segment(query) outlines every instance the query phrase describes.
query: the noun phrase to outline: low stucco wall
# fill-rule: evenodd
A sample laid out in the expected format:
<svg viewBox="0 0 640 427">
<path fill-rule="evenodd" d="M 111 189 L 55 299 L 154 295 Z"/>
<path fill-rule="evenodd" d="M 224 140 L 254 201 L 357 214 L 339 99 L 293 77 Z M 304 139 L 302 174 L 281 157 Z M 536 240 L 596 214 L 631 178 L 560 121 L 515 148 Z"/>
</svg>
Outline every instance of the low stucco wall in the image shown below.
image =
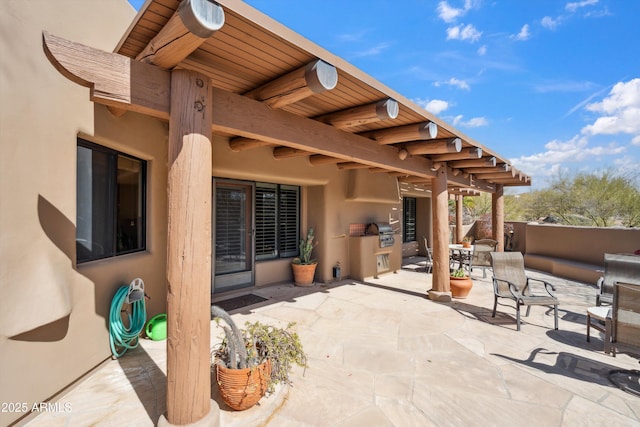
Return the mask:
<svg viewBox="0 0 640 427">
<path fill-rule="evenodd" d="M 555 275 L 589 283 L 594 283 L 603 273 L 604 253 L 632 253 L 640 248 L 640 229 L 580 227 L 565 226 L 549 224 L 526 224 L 526 242 L 525 265 L 530 268 L 548 272 Z"/>
</svg>

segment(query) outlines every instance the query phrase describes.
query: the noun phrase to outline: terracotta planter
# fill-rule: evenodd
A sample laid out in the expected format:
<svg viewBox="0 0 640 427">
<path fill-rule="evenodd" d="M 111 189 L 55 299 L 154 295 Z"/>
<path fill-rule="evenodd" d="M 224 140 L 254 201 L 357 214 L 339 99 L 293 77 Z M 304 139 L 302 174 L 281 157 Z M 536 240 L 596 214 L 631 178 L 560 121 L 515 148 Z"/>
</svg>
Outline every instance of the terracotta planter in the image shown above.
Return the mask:
<svg viewBox="0 0 640 427">
<path fill-rule="evenodd" d="M 462 245 L 465 248 L 469 248 L 471 247 L 471 243 L 466 241 L 464 241 L 463 240 Z"/>
<path fill-rule="evenodd" d="M 312 264 L 291 264 L 293 272 L 295 285 L 300 286 L 312 286 L 317 263 Z"/>
<path fill-rule="evenodd" d="M 452 297 L 457 298 L 466 298 L 468 295 L 473 285 L 472 281 L 468 276 L 462 278 L 450 277 L 450 289 L 452 293 Z"/>
<path fill-rule="evenodd" d="M 216 363 L 216 380 L 222 398 L 227 405 L 235 410 L 244 410 L 254 406 L 267 391 L 271 372 L 271 362 L 268 360 L 256 367 L 240 369 L 229 369 Z"/>
</svg>

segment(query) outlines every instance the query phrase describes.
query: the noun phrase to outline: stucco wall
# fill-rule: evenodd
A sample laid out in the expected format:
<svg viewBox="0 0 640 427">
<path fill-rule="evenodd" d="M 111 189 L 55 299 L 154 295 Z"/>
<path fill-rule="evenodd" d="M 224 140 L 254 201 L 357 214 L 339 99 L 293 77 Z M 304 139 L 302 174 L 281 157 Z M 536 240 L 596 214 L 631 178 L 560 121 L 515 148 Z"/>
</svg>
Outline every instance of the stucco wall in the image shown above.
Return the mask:
<svg viewBox="0 0 640 427">
<path fill-rule="evenodd" d="M 152 299 L 148 306 L 150 315 L 164 309 L 166 224 L 166 127 L 158 121 L 130 113 L 117 120 L 104 108 L 89 102 L 89 90 L 67 80 L 49 62 L 42 49 L 42 30 L 107 51 L 112 51 L 136 13 L 126 0 L 95 0 L 75 1 L 22 0 L 0 2 L 0 50 L 2 54 L 0 81 L 0 237 L 0 402 L 42 402 L 110 356 L 107 322 L 109 304 L 117 288 L 138 276 L 144 279 Z M 76 182 L 76 139 L 79 135 L 87 139 L 145 159 L 149 164 L 147 252 L 75 266 Z M 18 413 L 0 413 L 0 425 L 5 425 L 23 415 Z"/>
<path fill-rule="evenodd" d="M 543 255 L 603 266 L 604 258 L 604 253 L 632 253 L 640 248 L 640 229 L 610 228 L 580 227 L 563 226 L 547 224 L 527 224 L 526 235 L 526 254 Z"/>
</svg>

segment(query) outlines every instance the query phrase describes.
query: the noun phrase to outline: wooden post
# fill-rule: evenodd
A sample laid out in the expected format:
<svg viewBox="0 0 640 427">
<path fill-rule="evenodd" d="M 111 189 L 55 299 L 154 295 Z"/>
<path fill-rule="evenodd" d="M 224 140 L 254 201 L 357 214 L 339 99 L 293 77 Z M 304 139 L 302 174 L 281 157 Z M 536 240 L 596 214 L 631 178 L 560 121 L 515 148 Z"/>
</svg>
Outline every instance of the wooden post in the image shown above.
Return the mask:
<svg viewBox="0 0 640 427">
<path fill-rule="evenodd" d="M 210 352 L 211 244 L 212 150 L 211 145 L 212 89 L 206 76 L 187 70 L 172 71 L 171 86 L 171 114 L 169 124 L 168 156 L 169 162 L 168 191 L 168 208 L 167 275 L 168 283 L 167 306 L 168 321 L 167 358 L 167 419 L 157 425 L 178 425 L 191 424 L 215 413 L 219 424 L 218 407 L 211 402 Z"/>
<path fill-rule="evenodd" d="M 456 218 L 456 236 L 455 243 L 459 243 L 464 239 L 463 220 L 463 195 L 459 194 L 455 194 Z"/>
<path fill-rule="evenodd" d="M 495 192 L 492 195 L 492 238 L 498 242 L 496 249 L 496 251 L 501 252 L 504 250 L 504 202 L 503 185 L 497 183 Z"/>
<path fill-rule="evenodd" d="M 447 167 L 438 170 L 432 184 L 432 203 L 433 225 L 433 249 L 432 290 L 429 291 L 429 298 L 433 300 L 442 301 L 451 301 L 451 295 L 449 281 L 449 246 L 448 202 L 447 179 Z"/>
</svg>

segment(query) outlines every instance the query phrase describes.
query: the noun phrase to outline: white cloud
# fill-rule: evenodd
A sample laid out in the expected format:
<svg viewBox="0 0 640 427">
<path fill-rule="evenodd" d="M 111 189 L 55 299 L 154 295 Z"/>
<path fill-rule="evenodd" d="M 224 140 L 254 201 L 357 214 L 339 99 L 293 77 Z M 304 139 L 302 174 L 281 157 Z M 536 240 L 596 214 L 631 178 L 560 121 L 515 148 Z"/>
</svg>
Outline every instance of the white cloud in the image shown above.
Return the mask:
<svg viewBox="0 0 640 427">
<path fill-rule="evenodd" d="M 381 43 L 364 50 L 354 53 L 349 56 L 353 57 L 363 57 L 376 56 L 380 54 L 391 46 L 391 43 Z"/>
<path fill-rule="evenodd" d="M 529 25 L 525 23 L 518 34 L 512 36 L 515 40 L 524 41 L 529 39 L 530 38 Z"/>
<path fill-rule="evenodd" d="M 514 166 L 519 169 L 533 176 L 546 177 L 554 176 L 559 170 L 568 168 L 571 163 L 576 164 L 586 161 L 593 161 L 594 157 L 614 156 L 625 152 L 626 148 L 613 143 L 606 145 L 589 146 L 589 142 L 586 136 L 577 135 L 567 141 L 554 140 L 545 144 L 545 151 L 527 156 L 522 156 L 515 159 L 511 159 Z"/>
<path fill-rule="evenodd" d="M 448 81 L 442 82 L 437 82 L 433 84 L 437 87 L 439 87 L 442 85 L 448 85 L 456 87 L 460 89 L 466 90 L 470 90 L 470 87 L 468 83 L 464 80 L 460 80 L 452 77 Z"/>
<path fill-rule="evenodd" d="M 474 127 L 480 127 L 488 125 L 488 120 L 484 117 L 474 117 L 467 121 L 463 121 L 463 115 L 456 115 L 451 121 L 454 126 L 467 127 L 471 128 Z"/>
<path fill-rule="evenodd" d="M 631 144 L 635 146 L 640 146 L 640 135 L 633 138 L 632 137 Z"/>
<path fill-rule="evenodd" d="M 487 52 L 487 47 L 486 45 L 482 45 L 477 51 L 478 55 L 480 56 L 484 56 Z"/>
<path fill-rule="evenodd" d="M 577 9 L 588 6 L 597 4 L 599 0 L 584 0 L 582 1 L 574 2 L 570 2 L 565 5 L 565 9 L 571 12 L 575 12 Z"/>
<path fill-rule="evenodd" d="M 549 29 L 550 30 L 555 30 L 559 24 L 560 22 L 560 18 L 554 19 L 552 17 L 546 16 L 541 20 L 541 25 L 545 28 Z"/>
<path fill-rule="evenodd" d="M 459 8 L 455 8 L 449 5 L 447 1 L 441 1 L 438 5 L 437 9 L 439 18 L 448 23 L 455 21 L 459 17 L 465 14 L 467 12 L 463 9 Z"/>
<path fill-rule="evenodd" d="M 449 105 L 448 101 L 433 99 L 435 100 L 430 100 L 416 99 L 415 102 L 429 112 L 433 114 L 437 115 L 444 111 L 448 109 Z"/>
<path fill-rule="evenodd" d="M 471 42 L 475 42 L 479 40 L 483 32 L 478 31 L 473 25 L 469 24 L 465 26 L 462 23 L 461 25 L 450 27 L 446 30 L 447 34 L 447 39 L 458 40 L 470 40 Z"/>
<path fill-rule="evenodd" d="M 588 135 L 597 135 L 606 134 L 611 135 L 623 133 L 640 136 L 640 78 L 636 78 L 626 82 L 620 82 L 613 86 L 608 96 L 600 102 L 593 103 L 586 106 L 586 110 L 604 114 L 597 118 L 594 123 L 586 126 L 582 129 L 582 133 Z"/>
<path fill-rule="evenodd" d="M 447 1 L 440 1 L 438 4 L 437 10 L 439 18 L 448 23 L 454 22 L 458 18 L 463 16 L 470 10 L 474 8 L 479 4 L 479 0 L 465 0 L 463 8 L 452 7 Z"/>
</svg>

